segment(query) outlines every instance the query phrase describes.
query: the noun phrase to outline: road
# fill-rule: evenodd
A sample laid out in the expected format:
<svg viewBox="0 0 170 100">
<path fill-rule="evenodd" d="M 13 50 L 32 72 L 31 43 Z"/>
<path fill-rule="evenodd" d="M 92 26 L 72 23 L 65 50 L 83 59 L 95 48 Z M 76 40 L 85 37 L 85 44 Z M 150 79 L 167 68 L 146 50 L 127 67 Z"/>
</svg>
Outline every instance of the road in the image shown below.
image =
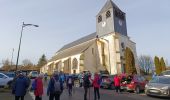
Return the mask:
<svg viewBox="0 0 170 100">
<path fill-rule="evenodd" d="M 168 100 L 170 99 L 165 99 L 153 97 L 149 97 L 142 93 L 143 94 L 137 94 L 133 93 L 123 92 L 119 94 L 115 93 L 114 90 L 101 89 L 100 91 L 101 95 L 101 99 L 99 100 Z M 83 100 L 83 95 L 84 91 L 83 88 L 76 88 L 74 89 L 75 91 L 72 96 L 69 96 L 68 93 L 67 89 L 64 90 L 61 96 L 61 100 Z M 14 100 L 14 96 L 9 93 L 9 91 L 7 92 L 0 92 L 0 100 Z M 26 96 L 25 95 L 25 100 L 35 100 L 33 99 L 34 97 L 34 96 L 32 92 L 28 92 Z M 90 99 L 89 98 L 89 93 L 88 96 L 88 100 L 93 100 L 94 100 L 93 97 L 93 90 L 91 87 L 90 92 Z M 43 96 L 43 100 L 48 100 L 48 95 L 47 97 L 45 92 Z M 44 89 L 46 93 L 46 90 L 46 88 Z"/>
<path fill-rule="evenodd" d="M 104 89 L 100 89 L 101 99 L 99 100 L 170 100 L 165 98 L 150 97 L 145 95 L 144 93 L 138 94 L 126 92 L 119 93 L 119 94 L 117 93 L 113 90 Z M 84 93 L 84 89 L 83 88 L 75 87 L 74 90 L 73 95 L 71 96 L 68 95 L 68 90 L 66 89 L 64 89 L 63 94 L 62 92 L 61 99 L 59 100 L 83 100 Z M 4 90 L 0 90 L 0 100 L 14 100 L 14 94 L 13 96 L 9 90 L 5 91 Z M 29 92 L 28 90 L 26 97 L 25 95 L 25 100 L 34 100 L 34 96 L 33 92 Z M 48 100 L 48 96 L 46 94 L 47 89 L 46 86 L 47 88 L 47 83 L 44 83 L 44 91 L 43 100 Z M 90 88 L 90 93 L 88 93 L 88 100 L 94 100 L 93 93 L 93 88 Z"/>
</svg>

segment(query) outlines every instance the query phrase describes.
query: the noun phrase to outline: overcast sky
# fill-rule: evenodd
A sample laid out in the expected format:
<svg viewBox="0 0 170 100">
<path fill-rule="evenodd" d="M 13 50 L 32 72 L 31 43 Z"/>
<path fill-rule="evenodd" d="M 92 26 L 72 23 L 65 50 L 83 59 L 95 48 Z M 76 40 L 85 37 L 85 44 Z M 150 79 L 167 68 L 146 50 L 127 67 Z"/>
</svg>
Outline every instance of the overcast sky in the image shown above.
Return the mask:
<svg viewBox="0 0 170 100">
<path fill-rule="evenodd" d="M 64 45 L 89 34 L 96 32 L 96 19 L 95 17 L 100 10 L 104 5 L 107 0 L 0 0 L 0 61 L 7 59 L 11 60 L 12 54 L 12 50 L 14 47 L 14 55 L 13 62 L 16 63 L 17 53 L 22 22 L 40 25 L 38 28 L 32 27 L 25 27 L 23 33 L 20 55 L 19 63 L 21 64 L 24 59 L 30 59 L 35 65 L 43 53 L 49 59 Z M 170 7 L 170 0 L 113 0 L 126 14 L 127 18 L 127 25 L 128 35 L 135 43 L 136 41 L 137 53 L 139 55 L 143 54 L 146 55 L 163 57 L 170 62 Z"/>
</svg>

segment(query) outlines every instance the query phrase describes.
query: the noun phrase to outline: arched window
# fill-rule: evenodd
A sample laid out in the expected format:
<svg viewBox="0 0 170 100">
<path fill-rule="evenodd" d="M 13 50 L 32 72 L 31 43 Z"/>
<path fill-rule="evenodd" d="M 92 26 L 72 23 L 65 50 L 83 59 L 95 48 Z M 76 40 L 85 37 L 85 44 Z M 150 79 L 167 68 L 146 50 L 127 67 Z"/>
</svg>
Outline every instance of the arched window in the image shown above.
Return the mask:
<svg viewBox="0 0 170 100">
<path fill-rule="evenodd" d="M 101 14 L 98 18 L 98 22 L 99 24 L 102 20 L 102 18 Z"/>
<path fill-rule="evenodd" d="M 77 69 L 78 67 L 78 62 L 76 58 L 74 58 L 72 62 L 73 66 L 73 69 Z"/>
<path fill-rule="evenodd" d="M 110 11 L 107 11 L 106 14 L 106 18 L 107 18 L 111 17 L 111 15 Z"/>
</svg>

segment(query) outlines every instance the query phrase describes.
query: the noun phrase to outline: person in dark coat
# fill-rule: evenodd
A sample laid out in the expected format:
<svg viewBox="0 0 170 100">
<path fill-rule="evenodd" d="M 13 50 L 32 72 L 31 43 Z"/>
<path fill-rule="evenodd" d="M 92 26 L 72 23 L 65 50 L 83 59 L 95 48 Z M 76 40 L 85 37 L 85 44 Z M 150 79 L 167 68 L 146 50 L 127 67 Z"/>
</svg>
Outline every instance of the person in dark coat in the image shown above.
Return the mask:
<svg viewBox="0 0 170 100">
<path fill-rule="evenodd" d="M 84 85 L 83 83 L 85 93 L 84 94 L 84 100 L 87 100 L 87 94 L 89 87 L 90 89 L 90 85 L 89 74 L 87 72 L 84 77 Z"/>
<path fill-rule="evenodd" d="M 51 79 L 50 79 L 47 90 L 47 96 L 49 96 L 49 100 L 54 100 L 55 97 L 55 100 L 60 100 L 60 96 L 63 90 L 63 82 L 58 73 L 56 72 L 55 72 Z M 55 91 L 55 86 L 54 85 L 56 81 L 59 81 L 60 83 L 60 91 L 58 92 Z"/>
<path fill-rule="evenodd" d="M 24 73 L 20 72 L 13 86 L 12 92 L 13 92 L 14 95 L 15 93 L 15 100 L 24 100 L 24 97 L 26 93 L 27 89 L 29 86 L 28 80 L 26 78 L 23 74 Z"/>
<path fill-rule="evenodd" d="M 66 81 L 68 90 L 69 93 L 69 96 L 73 95 L 72 94 L 72 89 L 74 85 L 74 80 L 72 76 L 70 74 L 67 79 L 67 83 Z"/>
</svg>

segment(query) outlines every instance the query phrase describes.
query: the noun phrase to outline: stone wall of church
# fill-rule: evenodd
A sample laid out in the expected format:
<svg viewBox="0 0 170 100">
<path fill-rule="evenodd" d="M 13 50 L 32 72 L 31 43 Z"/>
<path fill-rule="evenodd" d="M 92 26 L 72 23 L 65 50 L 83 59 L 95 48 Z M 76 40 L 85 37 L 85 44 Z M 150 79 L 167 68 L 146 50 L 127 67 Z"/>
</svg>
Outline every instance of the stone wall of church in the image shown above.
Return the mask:
<svg viewBox="0 0 170 100">
<path fill-rule="evenodd" d="M 88 70 L 92 72 L 96 72 L 97 70 L 97 68 L 96 59 L 97 61 L 96 56 L 96 43 L 92 44 L 85 52 L 84 50 L 84 70 Z"/>
</svg>

